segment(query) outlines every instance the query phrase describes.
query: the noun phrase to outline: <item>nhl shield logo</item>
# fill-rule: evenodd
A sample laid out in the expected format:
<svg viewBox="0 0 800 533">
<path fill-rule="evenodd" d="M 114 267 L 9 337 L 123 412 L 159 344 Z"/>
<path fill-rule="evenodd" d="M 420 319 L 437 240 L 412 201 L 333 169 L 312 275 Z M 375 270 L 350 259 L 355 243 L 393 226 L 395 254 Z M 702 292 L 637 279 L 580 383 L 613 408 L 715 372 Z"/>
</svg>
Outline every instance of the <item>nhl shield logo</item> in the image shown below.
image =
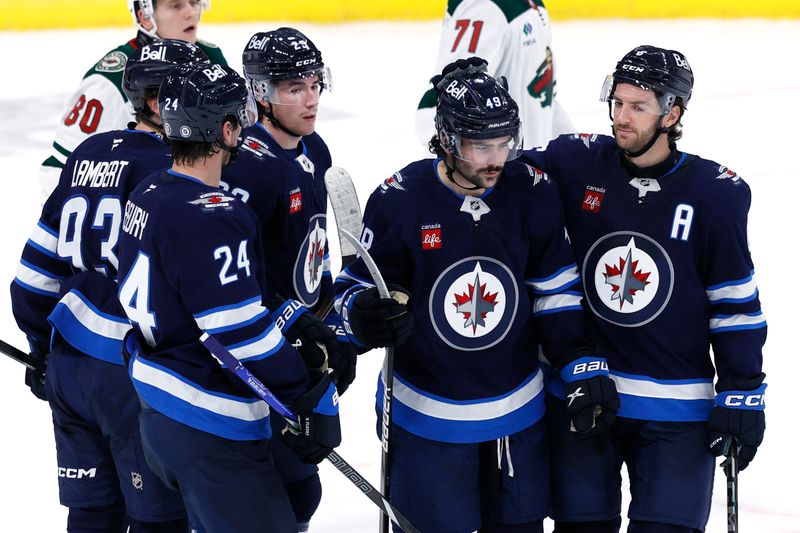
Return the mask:
<svg viewBox="0 0 800 533">
<path fill-rule="evenodd" d="M 133 487 L 137 490 L 142 490 L 143 488 L 143 480 L 141 474 L 137 472 L 131 472 L 131 479 Z"/>
<path fill-rule="evenodd" d="M 519 302 L 518 288 L 513 275 L 507 266 L 494 259 L 486 257 L 470 257 L 453 264 L 442 273 L 434 284 L 429 299 L 429 311 L 433 327 L 439 337 L 448 345 L 459 350 L 472 351 L 485 349 L 497 344 L 506 336 L 513 325 Z"/>
<path fill-rule="evenodd" d="M 309 231 L 298 253 L 294 269 L 294 284 L 295 292 L 299 301 L 308 307 L 315 305 L 319 297 L 319 291 L 323 275 L 325 263 L 325 249 L 327 241 L 326 230 L 326 216 L 322 214 L 312 217 L 309 223 Z"/>
<path fill-rule="evenodd" d="M 645 235 L 634 232 L 616 232 L 602 237 L 591 247 L 584 261 L 582 274 L 586 288 L 586 298 L 594 314 L 611 323 L 625 327 L 637 327 L 652 321 L 663 311 L 669 301 L 674 286 L 674 269 L 668 254 L 656 241 Z"/>
</svg>

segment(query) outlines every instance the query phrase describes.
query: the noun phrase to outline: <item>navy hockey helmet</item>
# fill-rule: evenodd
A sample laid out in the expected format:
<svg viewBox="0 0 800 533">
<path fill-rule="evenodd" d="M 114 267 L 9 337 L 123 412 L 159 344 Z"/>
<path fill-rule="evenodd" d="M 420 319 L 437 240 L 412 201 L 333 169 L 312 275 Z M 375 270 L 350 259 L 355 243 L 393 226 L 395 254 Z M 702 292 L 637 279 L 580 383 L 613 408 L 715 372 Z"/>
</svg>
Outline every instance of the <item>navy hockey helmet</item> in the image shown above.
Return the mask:
<svg viewBox="0 0 800 533">
<path fill-rule="evenodd" d="M 157 31 L 157 27 L 153 16 L 156 6 L 156 0 L 128 0 L 128 9 L 132 16 L 137 30 L 153 38 L 158 38 Z M 141 8 L 144 18 L 152 23 L 152 27 L 149 31 L 143 27 L 137 13 Z M 208 11 L 210 8 L 210 0 L 201 0 L 200 6 L 203 11 Z"/>
<path fill-rule="evenodd" d="M 279 81 L 293 79 L 319 77 L 320 89 L 331 89 L 330 71 L 323 62 L 321 53 L 314 43 L 297 29 L 283 27 L 276 30 L 256 33 L 247 43 L 242 55 L 243 70 L 256 98 L 260 100 L 265 99 L 275 104 L 275 87 Z"/>
<path fill-rule="evenodd" d="M 165 77 L 176 68 L 181 65 L 192 66 L 203 64 L 210 64 L 209 58 L 197 45 L 177 40 L 165 40 L 153 42 L 138 49 L 127 61 L 123 77 L 122 88 L 128 99 L 137 113 L 146 113 L 146 100 L 148 90 L 158 89 Z"/>
<path fill-rule="evenodd" d="M 474 140 L 509 137 L 507 160 L 516 159 L 522 147 L 521 124 L 518 105 L 508 93 L 504 78 L 497 80 L 485 73 L 486 62 L 478 58 L 472 58 L 446 66 L 441 76 L 437 76 L 432 80 L 438 94 L 435 123 L 439 139 L 444 149 L 462 159 L 466 159 L 462 149 L 462 139 Z"/>
<path fill-rule="evenodd" d="M 245 80 L 229 67 L 215 64 L 192 67 L 181 67 L 168 74 L 160 86 L 158 100 L 160 114 L 167 138 L 173 141 L 199 142 L 214 143 L 220 139 L 223 122 L 231 116 L 244 128 L 253 125 L 256 120 L 256 112 L 255 103 L 249 91 Z"/>
<path fill-rule="evenodd" d="M 618 83 L 629 83 L 648 90 L 654 91 L 657 95 L 661 114 L 667 114 L 676 103 L 677 98 L 681 99 L 682 107 L 685 109 L 691 97 L 694 79 L 692 70 L 685 56 L 680 52 L 647 45 L 641 45 L 629 52 L 617 63 L 614 73 L 608 76 L 604 84 L 601 95 L 601 101 L 608 102 L 613 99 L 614 91 Z"/>
</svg>

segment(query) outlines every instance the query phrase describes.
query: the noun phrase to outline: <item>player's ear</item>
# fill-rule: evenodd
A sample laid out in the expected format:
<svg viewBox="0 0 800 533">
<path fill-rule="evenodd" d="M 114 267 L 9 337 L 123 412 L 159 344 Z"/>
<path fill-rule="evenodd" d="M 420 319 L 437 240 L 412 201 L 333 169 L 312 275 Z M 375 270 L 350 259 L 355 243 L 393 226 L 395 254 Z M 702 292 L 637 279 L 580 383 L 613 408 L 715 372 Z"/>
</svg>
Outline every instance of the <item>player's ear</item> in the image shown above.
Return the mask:
<svg viewBox="0 0 800 533">
<path fill-rule="evenodd" d="M 680 120 L 682 114 L 682 110 L 680 106 L 674 105 L 664 119 L 663 124 L 664 127 L 669 128 L 675 124 Z"/>
<path fill-rule="evenodd" d="M 152 112 L 154 116 L 159 116 L 158 99 L 156 98 L 148 98 L 146 102 L 148 109 Z"/>
<path fill-rule="evenodd" d="M 137 9 L 137 17 L 141 25 L 145 30 L 149 31 L 153 29 L 153 21 L 145 16 L 143 9 Z"/>
</svg>

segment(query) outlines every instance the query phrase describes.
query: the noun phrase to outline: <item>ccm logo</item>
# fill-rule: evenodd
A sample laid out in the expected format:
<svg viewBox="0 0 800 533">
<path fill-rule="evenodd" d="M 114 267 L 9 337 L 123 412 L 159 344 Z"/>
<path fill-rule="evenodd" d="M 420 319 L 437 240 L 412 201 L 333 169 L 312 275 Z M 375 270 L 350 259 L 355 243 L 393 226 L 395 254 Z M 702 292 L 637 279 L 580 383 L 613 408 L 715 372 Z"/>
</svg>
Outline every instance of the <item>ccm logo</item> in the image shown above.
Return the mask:
<svg viewBox="0 0 800 533">
<path fill-rule="evenodd" d="M 58 476 L 60 477 L 72 479 L 80 479 L 85 477 L 94 478 L 96 474 L 96 468 L 92 468 L 87 470 L 80 468 L 72 468 L 58 467 Z"/>
<path fill-rule="evenodd" d="M 608 371 L 608 366 L 606 361 L 593 361 L 586 363 L 580 363 L 574 366 L 572 374 L 576 375 L 588 372 L 603 371 Z"/>
<path fill-rule="evenodd" d="M 758 407 L 764 405 L 764 394 L 747 395 L 739 394 L 734 394 L 726 396 L 724 403 L 725 407 Z"/>
</svg>

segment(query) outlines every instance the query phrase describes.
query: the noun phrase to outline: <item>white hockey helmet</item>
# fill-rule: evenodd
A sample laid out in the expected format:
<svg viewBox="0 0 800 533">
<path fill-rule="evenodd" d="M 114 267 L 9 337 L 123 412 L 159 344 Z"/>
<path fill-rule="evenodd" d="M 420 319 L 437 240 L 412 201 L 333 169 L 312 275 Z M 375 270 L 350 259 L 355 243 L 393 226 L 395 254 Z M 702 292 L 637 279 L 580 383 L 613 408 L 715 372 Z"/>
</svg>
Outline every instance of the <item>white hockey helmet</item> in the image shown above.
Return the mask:
<svg viewBox="0 0 800 533">
<path fill-rule="evenodd" d="M 128 8 L 133 18 L 137 30 L 155 39 L 158 39 L 157 28 L 153 15 L 155 8 L 156 0 L 128 0 Z M 143 10 L 143 17 L 152 22 L 152 30 L 147 30 L 142 26 L 137 14 L 139 9 Z M 202 11 L 208 11 L 210 8 L 210 0 L 201 0 L 201 7 Z"/>
</svg>

